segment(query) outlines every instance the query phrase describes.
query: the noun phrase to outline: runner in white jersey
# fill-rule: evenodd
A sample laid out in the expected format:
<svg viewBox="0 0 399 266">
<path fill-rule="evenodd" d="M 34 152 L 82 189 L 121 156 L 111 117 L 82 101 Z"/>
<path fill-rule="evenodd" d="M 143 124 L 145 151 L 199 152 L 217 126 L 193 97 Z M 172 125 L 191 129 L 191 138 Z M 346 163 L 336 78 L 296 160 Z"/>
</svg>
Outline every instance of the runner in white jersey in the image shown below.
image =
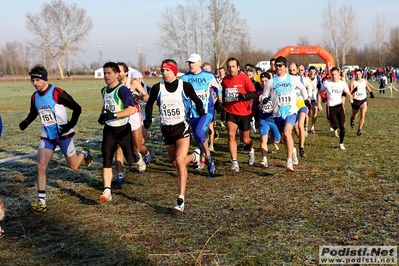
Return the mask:
<svg viewBox="0 0 399 266">
<path fill-rule="evenodd" d="M 374 98 L 374 95 L 369 86 L 367 80 L 362 78 L 362 69 L 355 69 L 355 78 L 350 84 L 350 90 L 353 97 L 352 110 L 352 114 L 350 120 L 351 129 L 356 127 L 354 121 L 357 117 L 359 109 L 360 113 L 359 125 L 357 133 L 358 137 L 362 134 L 362 130 L 364 123 L 367 110 L 368 106 L 367 101 L 367 92 L 371 93 L 370 94 L 370 98 Z"/>
<path fill-rule="evenodd" d="M 273 108 L 273 114 L 275 122 L 279 130 L 283 137 L 284 143 L 286 149 L 287 155 L 286 171 L 294 171 L 293 165 L 298 165 L 297 155 L 294 152 L 294 144 L 292 135 L 292 131 L 297 118 L 298 109 L 296 103 L 296 87 L 300 89 L 304 100 L 308 98 L 306 87 L 301 82 L 297 76 L 286 75 L 287 59 L 281 56 L 275 59 L 276 75 L 266 83 L 266 87 L 261 96 L 261 103 L 266 104 L 270 95 Z"/>
<path fill-rule="evenodd" d="M 137 165 L 139 172 L 143 173 L 146 169 L 146 165 L 143 159 L 143 155 L 140 153 L 142 148 L 142 132 L 141 134 L 142 121 L 141 112 L 136 112 L 129 117 L 129 121 L 131 128 L 132 135 L 133 141 L 134 146 L 133 147 L 139 158 Z M 118 146 L 117 151 L 116 149 L 115 155 L 116 167 L 118 172 L 117 177 L 112 181 L 120 185 L 124 184 L 124 175 L 123 170 L 124 162 L 124 158 L 122 149 Z M 117 62 L 118 66 L 120 70 L 119 82 L 124 85 L 131 90 L 131 79 L 129 76 L 129 70 L 127 65 L 123 62 Z M 135 107 L 137 111 L 140 109 L 137 102 L 135 99 Z"/>
<path fill-rule="evenodd" d="M 336 67 L 334 67 L 330 70 L 332 77 L 330 80 L 325 81 L 322 85 L 320 90 L 318 94 L 318 98 L 319 110 L 322 110 L 321 101 L 321 94 L 324 90 L 327 95 L 327 103 L 328 113 L 328 120 L 330 121 L 331 127 L 335 130 L 339 127 L 339 147 L 341 150 L 345 150 L 344 144 L 345 130 L 345 114 L 343 106 L 342 97 L 342 92 L 348 93 L 351 104 L 353 102 L 352 97 L 353 96 L 349 93 L 349 89 L 346 83 L 340 79 L 339 69 Z"/>
<path fill-rule="evenodd" d="M 315 90 L 312 91 L 311 98 L 311 108 L 309 111 L 309 119 L 311 116 L 311 128 L 310 133 L 315 134 L 316 133 L 315 128 L 315 126 L 317 118 L 319 102 L 318 101 L 318 89 L 320 89 L 321 85 L 318 77 L 316 68 L 314 66 L 310 66 L 309 69 L 308 76 L 310 79 L 315 89 Z"/>
</svg>

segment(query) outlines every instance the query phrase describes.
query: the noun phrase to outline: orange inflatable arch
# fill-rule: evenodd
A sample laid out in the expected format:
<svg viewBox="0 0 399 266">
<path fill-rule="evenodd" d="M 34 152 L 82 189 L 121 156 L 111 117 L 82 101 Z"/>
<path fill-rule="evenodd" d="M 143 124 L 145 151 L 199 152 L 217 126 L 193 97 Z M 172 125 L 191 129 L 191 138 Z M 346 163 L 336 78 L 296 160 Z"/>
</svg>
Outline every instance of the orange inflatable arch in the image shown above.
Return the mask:
<svg viewBox="0 0 399 266">
<path fill-rule="evenodd" d="M 282 56 L 286 58 L 290 55 L 317 55 L 323 59 L 325 61 L 326 65 L 326 69 L 329 74 L 330 74 L 330 69 L 335 66 L 334 57 L 328 52 L 323 48 L 319 46 L 286 46 L 273 56 L 273 58 L 277 58 L 278 56 Z"/>
</svg>

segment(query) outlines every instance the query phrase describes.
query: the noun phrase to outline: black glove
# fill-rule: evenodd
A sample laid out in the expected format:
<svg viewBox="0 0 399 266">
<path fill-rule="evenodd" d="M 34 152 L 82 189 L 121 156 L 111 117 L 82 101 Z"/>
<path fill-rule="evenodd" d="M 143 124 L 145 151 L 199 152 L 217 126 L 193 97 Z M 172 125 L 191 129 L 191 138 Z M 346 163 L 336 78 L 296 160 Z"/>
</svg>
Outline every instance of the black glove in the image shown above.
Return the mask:
<svg viewBox="0 0 399 266">
<path fill-rule="evenodd" d="M 358 86 L 357 86 L 352 90 L 352 94 L 353 94 L 358 90 Z"/>
<path fill-rule="evenodd" d="M 71 129 L 72 129 L 72 125 L 69 123 L 63 125 L 59 125 L 60 133 L 59 131 L 60 135 L 62 135 L 66 133 Z"/>
<path fill-rule="evenodd" d="M 308 99 L 304 101 L 306 106 L 309 110 L 312 109 L 312 106 L 310 101 L 308 100 L 310 99 Z"/>
<path fill-rule="evenodd" d="M 104 115 L 103 113 L 105 121 L 109 120 L 117 118 L 116 117 L 116 113 L 114 113 L 106 109 Z"/>
<path fill-rule="evenodd" d="M 144 119 L 143 124 L 146 129 L 149 129 L 152 123 L 153 122 L 149 120 L 145 120 Z"/>
<path fill-rule="evenodd" d="M 218 113 L 221 113 L 223 111 L 224 107 L 221 101 L 218 100 L 216 103 L 215 107 L 217 108 L 215 108 Z"/>
<path fill-rule="evenodd" d="M 245 94 L 239 93 L 238 94 L 238 100 L 245 100 Z"/>
<path fill-rule="evenodd" d="M 374 98 L 374 95 L 372 91 L 370 91 L 370 98 Z"/>
<path fill-rule="evenodd" d="M 23 120 L 19 125 L 20 130 L 23 131 L 29 126 L 29 124 L 27 120 Z"/>
<path fill-rule="evenodd" d="M 104 114 L 100 114 L 99 119 L 98 117 L 98 122 L 100 125 L 104 125 L 106 120 L 105 119 Z"/>
<path fill-rule="evenodd" d="M 263 104 L 267 104 L 269 101 L 270 100 L 266 97 L 267 98 L 264 98 L 262 102 Z"/>
<path fill-rule="evenodd" d="M 197 110 L 197 113 L 201 116 L 205 115 L 205 111 L 202 107 L 200 110 Z"/>
<path fill-rule="evenodd" d="M 140 100 L 141 100 L 139 94 L 137 93 L 132 93 L 133 97 L 136 103 L 137 102 Z"/>
</svg>

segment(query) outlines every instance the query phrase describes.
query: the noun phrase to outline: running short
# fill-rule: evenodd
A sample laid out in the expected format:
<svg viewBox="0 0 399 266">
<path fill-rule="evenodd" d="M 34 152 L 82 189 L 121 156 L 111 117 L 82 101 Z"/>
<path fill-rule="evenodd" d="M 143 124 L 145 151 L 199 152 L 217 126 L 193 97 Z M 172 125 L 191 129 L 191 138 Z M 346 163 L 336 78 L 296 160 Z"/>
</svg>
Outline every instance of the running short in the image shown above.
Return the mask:
<svg viewBox="0 0 399 266">
<path fill-rule="evenodd" d="M 65 157 L 69 157 L 73 156 L 76 152 L 76 151 L 72 137 L 64 140 L 53 141 L 46 139 L 41 139 L 39 143 L 39 149 L 42 148 L 48 149 L 54 151 L 57 145 L 59 146 L 61 150 Z"/>
<path fill-rule="evenodd" d="M 301 113 L 307 114 L 308 110 L 308 109 L 305 105 L 304 107 L 300 108 L 298 112 L 298 115 Z"/>
<path fill-rule="evenodd" d="M 352 105 L 351 103 L 352 109 L 357 110 L 359 110 L 361 105 L 364 103 L 366 103 L 367 106 L 367 98 L 366 98 L 362 100 L 358 100 L 354 99 Z"/>
<path fill-rule="evenodd" d="M 141 127 L 143 122 L 142 115 L 140 112 L 137 112 L 135 113 L 129 117 L 129 122 L 131 126 L 131 131 L 134 131 L 140 128 Z"/>
<path fill-rule="evenodd" d="M 226 119 L 227 123 L 229 121 L 234 123 L 239 126 L 238 127 L 240 131 L 247 131 L 251 129 L 250 123 L 252 119 L 252 115 L 244 116 L 235 115 L 230 113 L 226 112 Z"/>
<path fill-rule="evenodd" d="M 297 120 L 297 114 L 293 114 L 291 115 L 286 117 L 285 119 L 281 117 L 274 117 L 275 124 L 276 124 L 281 135 L 282 134 L 284 133 L 284 128 L 286 124 L 290 124 L 293 128 Z"/>
<path fill-rule="evenodd" d="M 190 137 L 190 125 L 188 121 L 184 121 L 180 123 L 175 125 L 163 125 L 161 126 L 161 130 L 163 137 L 164 143 L 167 145 L 171 145 L 176 143 L 178 139 Z"/>
</svg>

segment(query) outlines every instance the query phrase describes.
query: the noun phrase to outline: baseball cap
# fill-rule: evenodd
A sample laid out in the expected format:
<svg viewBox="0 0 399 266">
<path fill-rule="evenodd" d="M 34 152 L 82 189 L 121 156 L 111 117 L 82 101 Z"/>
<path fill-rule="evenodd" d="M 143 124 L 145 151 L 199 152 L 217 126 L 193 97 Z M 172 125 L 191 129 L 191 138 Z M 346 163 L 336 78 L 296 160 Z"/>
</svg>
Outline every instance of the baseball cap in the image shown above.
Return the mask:
<svg viewBox="0 0 399 266">
<path fill-rule="evenodd" d="M 275 64 L 280 63 L 282 63 L 285 67 L 287 64 L 287 59 L 285 57 L 281 56 L 280 56 L 276 58 L 275 63 Z"/>
<path fill-rule="evenodd" d="M 131 74 L 131 78 L 143 78 L 143 75 L 138 71 L 133 71 Z"/>
<path fill-rule="evenodd" d="M 186 62 L 195 62 L 202 61 L 201 58 L 201 56 L 197 54 L 191 54 L 189 58 L 188 58 Z"/>
</svg>

